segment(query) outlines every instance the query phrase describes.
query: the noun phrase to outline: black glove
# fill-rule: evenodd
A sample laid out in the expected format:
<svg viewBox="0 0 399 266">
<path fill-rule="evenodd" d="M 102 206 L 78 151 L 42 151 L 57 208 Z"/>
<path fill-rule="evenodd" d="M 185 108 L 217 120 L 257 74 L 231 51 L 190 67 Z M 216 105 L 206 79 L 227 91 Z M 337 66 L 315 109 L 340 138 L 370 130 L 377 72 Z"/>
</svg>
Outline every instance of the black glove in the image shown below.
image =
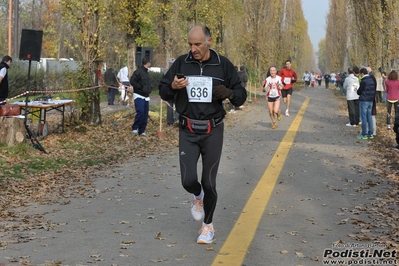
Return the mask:
<svg viewBox="0 0 399 266">
<path fill-rule="evenodd" d="M 219 99 L 223 100 L 227 98 L 231 98 L 233 94 L 233 92 L 232 90 L 227 88 L 223 85 L 213 86 L 213 99 Z"/>
<path fill-rule="evenodd" d="M 393 130 L 395 133 L 399 133 L 399 130 L 398 132 L 399 128 L 399 124 L 394 124 Z"/>
</svg>

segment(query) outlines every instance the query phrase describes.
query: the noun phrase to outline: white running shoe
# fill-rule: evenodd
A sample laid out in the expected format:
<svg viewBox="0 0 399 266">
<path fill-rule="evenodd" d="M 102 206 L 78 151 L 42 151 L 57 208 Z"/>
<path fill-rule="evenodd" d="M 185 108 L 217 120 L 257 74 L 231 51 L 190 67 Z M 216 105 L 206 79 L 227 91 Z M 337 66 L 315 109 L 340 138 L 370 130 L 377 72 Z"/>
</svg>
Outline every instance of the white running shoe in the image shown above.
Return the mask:
<svg viewBox="0 0 399 266">
<path fill-rule="evenodd" d="M 287 116 L 288 118 L 289 114 L 289 110 L 286 110 L 285 112 L 285 116 Z"/>
<path fill-rule="evenodd" d="M 192 201 L 191 208 L 191 213 L 195 221 L 200 221 L 202 220 L 204 216 L 203 201 L 202 199 L 200 200 L 193 199 Z"/>
<path fill-rule="evenodd" d="M 204 224 L 199 231 L 199 235 L 200 234 L 197 239 L 197 243 L 200 244 L 208 244 L 212 243 L 214 239 L 215 231 L 212 225 L 210 224 Z"/>
<path fill-rule="evenodd" d="M 138 135 L 138 130 L 132 130 L 132 132 L 134 135 Z"/>
<path fill-rule="evenodd" d="M 387 125 L 387 129 L 390 130 L 391 129 L 391 125 L 389 125 L 391 124 Z"/>
<path fill-rule="evenodd" d="M 349 123 L 347 123 L 346 126 L 351 127 L 353 126 Z"/>
</svg>

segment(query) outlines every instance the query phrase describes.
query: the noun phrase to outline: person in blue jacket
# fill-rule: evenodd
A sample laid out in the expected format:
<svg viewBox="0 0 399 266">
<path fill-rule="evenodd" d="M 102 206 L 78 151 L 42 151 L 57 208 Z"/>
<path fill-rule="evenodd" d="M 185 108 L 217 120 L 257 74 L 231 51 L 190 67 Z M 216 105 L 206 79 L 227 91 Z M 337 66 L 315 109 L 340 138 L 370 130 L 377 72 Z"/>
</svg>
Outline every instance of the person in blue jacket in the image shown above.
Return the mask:
<svg viewBox="0 0 399 266">
<path fill-rule="evenodd" d="M 375 95 L 375 84 L 373 80 L 369 75 L 367 68 L 361 68 L 360 71 L 361 80 L 359 88 L 357 91 L 359 98 L 360 113 L 362 124 L 362 133 L 356 138 L 364 140 L 370 139 L 374 139 L 373 130 L 374 132 L 372 114 L 373 102 Z"/>
</svg>

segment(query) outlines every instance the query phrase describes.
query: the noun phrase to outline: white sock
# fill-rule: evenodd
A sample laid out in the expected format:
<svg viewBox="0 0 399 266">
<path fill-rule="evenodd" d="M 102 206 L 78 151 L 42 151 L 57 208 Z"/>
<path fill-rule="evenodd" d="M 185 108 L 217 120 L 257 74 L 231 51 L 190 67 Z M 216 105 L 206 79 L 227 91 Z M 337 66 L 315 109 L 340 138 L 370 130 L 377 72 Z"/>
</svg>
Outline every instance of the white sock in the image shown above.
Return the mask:
<svg viewBox="0 0 399 266">
<path fill-rule="evenodd" d="M 194 195 L 194 199 L 199 200 L 203 199 L 204 195 L 204 192 L 201 188 L 201 192 L 199 196 L 198 194 L 198 196 Z"/>
<path fill-rule="evenodd" d="M 213 230 L 214 228 L 213 227 L 213 223 L 207 224 L 203 222 L 202 225 L 202 226 L 206 226 L 207 225 L 211 227 Z"/>
</svg>

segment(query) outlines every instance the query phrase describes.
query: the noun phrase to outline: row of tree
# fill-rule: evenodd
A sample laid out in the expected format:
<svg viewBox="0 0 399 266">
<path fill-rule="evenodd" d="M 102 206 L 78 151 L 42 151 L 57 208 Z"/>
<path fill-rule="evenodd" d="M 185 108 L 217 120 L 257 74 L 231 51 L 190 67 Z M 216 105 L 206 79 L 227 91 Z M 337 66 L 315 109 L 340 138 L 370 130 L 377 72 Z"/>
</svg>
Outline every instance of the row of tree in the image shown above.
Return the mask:
<svg viewBox="0 0 399 266">
<path fill-rule="evenodd" d="M 42 57 L 71 58 L 82 62 L 82 68 L 76 79 L 76 87 L 92 86 L 96 84 L 96 72 L 99 62 L 104 61 L 117 68 L 127 61 L 131 72 L 135 67 L 135 53 L 137 46 L 152 46 L 154 50 L 153 66 L 167 67 L 170 59 L 188 51 L 186 35 L 190 27 L 198 23 L 206 24 L 211 30 L 214 41 L 214 48 L 229 58 L 236 65 L 246 65 L 251 81 L 260 83 L 264 78 L 269 66 L 274 65 L 281 69 L 286 59 L 291 59 L 298 74 L 316 67 L 315 58 L 301 4 L 301 0 L 278 0 L 274 1 L 254 0 L 95 0 L 88 1 L 72 0 L 20 0 L 19 17 L 19 28 L 42 29 L 44 33 L 42 48 Z M 82 119 L 98 124 L 101 120 L 99 112 L 99 94 L 95 90 L 82 94 L 82 101 L 88 103 L 82 105 Z M 1 1 L 0 8 L 4 25 L 6 25 L 8 1 Z M 6 40 L 7 33 L 4 26 L 0 31 L 1 39 Z M 6 41 L 0 51 L 6 55 Z"/>
<path fill-rule="evenodd" d="M 278 0 L 274 1 L 254 0 L 97 0 L 88 1 L 67 0 L 19 0 L 17 28 L 40 29 L 45 32 L 42 47 L 42 57 L 71 58 L 82 62 L 82 69 L 76 77 L 74 87 L 83 87 L 96 85 L 96 72 L 99 62 L 104 61 L 117 68 L 127 61 L 131 72 L 135 67 L 135 53 L 137 46 L 152 46 L 154 50 L 153 66 L 167 67 L 170 59 L 188 51 L 186 38 L 188 29 L 198 23 L 206 24 L 212 30 L 214 41 L 214 48 L 231 59 L 235 65 L 246 65 L 252 82 L 262 82 L 269 65 L 276 65 L 280 69 L 286 59 L 291 59 L 296 70 L 300 74 L 307 70 L 316 70 L 315 59 L 308 33 L 307 22 L 304 17 L 300 0 Z M 367 65 L 375 69 L 390 70 L 399 56 L 399 0 L 330 0 L 329 5 L 330 9 L 326 19 L 326 38 L 320 41 L 318 49 L 319 69 L 323 72 L 333 72 L 345 70 L 350 65 Z M 82 119 L 95 123 L 101 122 L 98 90 L 81 93 Z M 1 25 L 8 25 L 9 0 L 0 1 Z M 0 36 L 4 41 L 8 39 L 7 27 L 1 27 Z M 0 50 L 3 55 L 7 53 L 7 42 L 3 41 Z M 12 56 L 17 57 L 18 51 L 14 51 Z"/>
<path fill-rule="evenodd" d="M 283 0 L 273 1 L 251 0 L 141 0 L 97 0 L 84 2 L 75 0 L 20 0 L 19 17 L 19 28 L 41 29 L 45 32 L 42 47 L 42 57 L 73 58 L 91 63 L 96 60 L 102 60 L 114 65 L 120 66 L 128 59 L 132 70 L 136 46 L 154 46 L 154 65 L 167 68 L 167 61 L 189 50 L 186 40 L 187 30 L 193 25 L 199 23 L 206 24 L 213 33 L 215 48 L 221 53 L 226 55 L 237 65 L 245 64 L 250 69 L 259 75 L 263 75 L 272 63 L 281 67 L 286 59 L 292 59 L 294 64 L 300 71 L 314 67 L 313 52 L 307 30 L 307 23 L 304 17 L 300 0 Z M 8 0 L 0 3 L 1 18 L 3 25 L 7 25 Z M 2 38 L 7 41 L 7 27 L 2 27 L 0 33 Z M 0 50 L 3 54 L 7 54 L 7 45 L 5 41 Z M 18 51 L 13 51 L 16 57 Z"/>
<path fill-rule="evenodd" d="M 389 71 L 393 68 L 399 67 L 397 61 L 399 57 L 399 0 L 330 0 L 330 9 L 327 17 L 326 38 L 320 41 L 319 46 L 319 68 L 324 71 L 331 72 L 346 70 L 347 67 L 353 65 L 364 65 L 376 70 Z"/>
</svg>

